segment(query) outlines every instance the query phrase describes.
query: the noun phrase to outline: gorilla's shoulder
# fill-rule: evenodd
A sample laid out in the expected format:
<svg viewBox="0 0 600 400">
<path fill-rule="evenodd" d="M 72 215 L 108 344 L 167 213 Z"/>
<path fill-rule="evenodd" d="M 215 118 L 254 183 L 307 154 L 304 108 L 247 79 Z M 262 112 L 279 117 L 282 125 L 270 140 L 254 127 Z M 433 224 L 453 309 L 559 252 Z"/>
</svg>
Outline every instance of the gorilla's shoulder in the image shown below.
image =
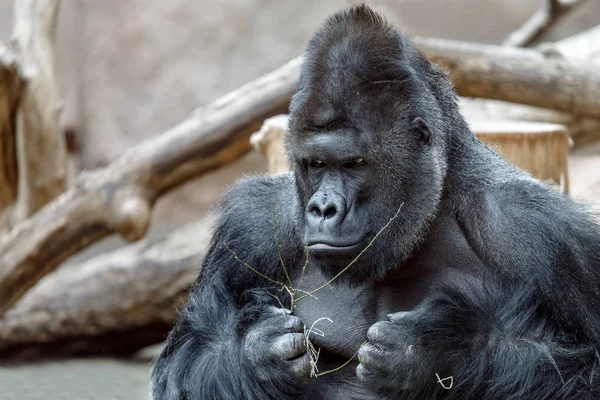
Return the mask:
<svg viewBox="0 0 600 400">
<path fill-rule="evenodd" d="M 295 210 L 298 209 L 294 177 L 292 173 L 275 176 L 258 176 L 243 178 L 227 189 L 216 210 L 217 218 L 211 242 L 211 250 L 207 256 L 201 277 L 218 270 L 226 274 L 236 272 L 229 279 L 230 283 L 238 280 L 243 276 L 246 282 L 252 275 L 248 276 L 246 270 L 230 267 L 238 265 L 239 261 L 232 261 L 232 254 L 237 259 L 269 276 L 278 277 L 280 260 L 279 256 L 278 243 L 285 257 L 295 257 L 298 249 L 303 250 L 302 241 L 298 235 Z"/>
<path fill-rule="evenodd" d="M 275 207 L 275 211 L 288 210 L 297 201 L 293 173 L 288 173 L 279 175 L 261 175 L 242 178 L 228 188 L 225 193 L 218 208 L 218 212 L 223 216 L 233 218 L 237 217 L 250 218 L 258 218 L 262 219 L 265 215 L 271 215 Z"/>
<path fill-rule="evenodd" d="M 268 253 L 271 248 L 276 249 L 275 231 L 277 230 L 281 241 L 281 246 L 289 249 L 293 242 L 300 241 L 296 234 L 296 224 L 297 197 L 293 173 L 281 174 L 283 175 L 271 176 L 263 175 L 243 178 L 230 187 L 225 193 L 217 209 L 217 229 L 215 239 L 226 240 L 248 254 L 255 256 L 258 249 Z"/>
<path fill-rule="evenodd" d="M 475 231 L 482 232 L 495 232 L 491 237 L 504 237 L 518 238 L 524 249 L 529 248 L 545 248 L 548 253 L 558 246 L 565 246 L 573 249 L 582 245 L 596 247 L 600 244 L 600 227 L 595 220 L 595 216 L 588 205 L 566 196 L 554 189 L 534 179 L 512 179 L 471 196 L 467 211 L 469 220 L 477 221 Z M 494 243 L 488 242 L 487 247 L 493 247 Z"/>
</svg>

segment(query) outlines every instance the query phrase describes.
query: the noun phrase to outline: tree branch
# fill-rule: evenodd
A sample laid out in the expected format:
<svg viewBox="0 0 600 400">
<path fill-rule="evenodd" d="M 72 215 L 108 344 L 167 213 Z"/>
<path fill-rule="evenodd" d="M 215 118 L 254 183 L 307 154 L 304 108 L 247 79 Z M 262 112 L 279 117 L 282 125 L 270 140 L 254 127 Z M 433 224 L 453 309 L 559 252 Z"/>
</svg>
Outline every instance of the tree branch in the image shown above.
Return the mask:
<svg viewBox="0 0 600 400">
<path fill-rule="evenodd" d="M 296 59 L 272 73 L 250 83 L 214 102 L 171 130 L 128 151 L 104 169 L 82 174 L 72 188 L 0 239 L 0 316 L 47 273 L 53 270 L 71 254 L 112 233 L 119 233 L 129 241 L 139 240 L 145 233 L 149 223 L 151 207 L 156 199 L 166 192 L 189 180 L 237 159 L 250 150 L 249 135 L 260 127 L 265 118 L 286 111 L 291 97 L 296 88 L 300 61 Z"/>
<path fill-rule="evenodd" d="M 16 137 L 18 172 L 18 192 L 12 218 L 12 225 L 26 218 L 63 192 L 66 187 L 67 160 L 64 140 L 59 123 L 59 116 L 61 103 L 54 72 L 54 41 L 60 0 L 15 0 L 13 43 L 21 69 L 29 81 L 23 93 L 20 105 L 16 114 Z"/>
<path fill-rule="evenodd" d="M 574 0 L 567 3 L 557 0 L 545 0 L 543 5 L 526 21 L 524 25 L 510 35 L 503 43 L 503 46 L 526 47 L 532 44 L 547 32 L 554 25 L 576 7 L 586 2 L 588 0 Z"/>
<path fill-rule="evenodd" d="M 600 118 L 600 76 L 598 69 L 580 60 L 551 59 L 545 57 L 540 51 L 487 45 L 481 45 L 447 40 L 416 38 L 415 41 L 419 48 L 433 60 L 449 70 L 458 93 L 463 96 L 495 99 L 569 112 L 577 115 L 595 118 Z"/>
</svg>

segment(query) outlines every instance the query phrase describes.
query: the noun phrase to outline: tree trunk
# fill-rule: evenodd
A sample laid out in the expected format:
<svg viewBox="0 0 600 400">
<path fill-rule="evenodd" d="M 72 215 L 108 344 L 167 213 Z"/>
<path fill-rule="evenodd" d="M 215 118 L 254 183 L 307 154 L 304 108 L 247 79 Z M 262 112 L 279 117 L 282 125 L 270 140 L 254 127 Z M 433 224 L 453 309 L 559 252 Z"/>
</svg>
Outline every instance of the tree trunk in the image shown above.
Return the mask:
<svg viewBox="0 0 600 400">
<path fill-rule="evenodd" d="M 16 57 L 9 49 L 0 44 L 0 232 L 2 232 L 2 228 L 8 224 L 10 213 L 12 209 L 11 204 L 15 201 L 17 194 L 17 162 L 15 128 L 15 120 L 24 84 L 17 64 Z"/>
<path fill-rule="evenodd" d="M 21 98 L 21 102 L 16 114 L 16 139 L 18 174 L 18 192 L 12 218 L 12 225 L 28 217 L 63 192 L 66 187 L 67 161 L 64 137 L 60 128 L 59 117 L 61 102 L 54 74 L 54 40 L 60 0 L 17 0 L 15 3 L 13 40 L 20 66 L 27 79 L 27 84 Z"/>
</svg>

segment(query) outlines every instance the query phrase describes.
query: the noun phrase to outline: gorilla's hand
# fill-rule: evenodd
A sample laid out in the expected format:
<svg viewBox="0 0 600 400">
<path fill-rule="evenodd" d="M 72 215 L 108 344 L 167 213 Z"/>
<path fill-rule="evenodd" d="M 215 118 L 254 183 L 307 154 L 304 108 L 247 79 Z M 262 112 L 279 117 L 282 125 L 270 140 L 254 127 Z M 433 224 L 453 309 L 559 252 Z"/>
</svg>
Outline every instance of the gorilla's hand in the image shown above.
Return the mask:
<svg viewBox="0 0 600 400">
<path fill-rule="evenodd" d="M 377 322 L 370 327 L 367 333 L 367 343 L 361 347 L 358 353 L 359 364 L 356 371 L 357 376 L 364 386 L 376 392 L 385 393 L 397 393 L 405 389 L 413 365 L 416 341 L 409 332 L 407 325 L 410 321 L 410 312 L 398 312 L 388 316 L 390 321 Z"/>
<path fill-rule="evenodd" d="M 250 366 L 255 372 L 258 379 L 266 381 L 270 381 L 282 375 L 301 384 L 308 381 L 310 370 L 310 359 L 307 352 L 305 336 L 303 332 L 304 325 L 298 317 L 292 315 L 289 310 L 268 306 L 264 311 L 259 321 L 252 325 L 246 333 L 242 347 L 244 355 Z"/>
</svg>

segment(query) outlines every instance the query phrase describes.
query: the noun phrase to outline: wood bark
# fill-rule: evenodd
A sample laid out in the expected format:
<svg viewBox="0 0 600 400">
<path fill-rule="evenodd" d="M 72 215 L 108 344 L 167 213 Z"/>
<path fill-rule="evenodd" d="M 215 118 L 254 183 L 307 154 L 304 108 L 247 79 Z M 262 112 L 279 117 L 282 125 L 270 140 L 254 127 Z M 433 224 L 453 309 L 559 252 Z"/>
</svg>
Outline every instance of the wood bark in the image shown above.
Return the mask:
<svg viewBox="0 0 600 400">
<path fill-rule="evenodd" d="M 48 276 L 22 298 L 0 321 L 0 358 L 31 358 L 54 355 L 126 354 L 163 340 L 174 322 L 179 308 L 187 298 L 188 292 L 200 269 L 210 237 L 211 216 L 173 232 L 161 240 L 131 244 L 109 254 L 104 254 L 80 264 L 63 268 Z"/>
<path fill-rule="evenodd" d="M 523 47 L 528 46 L 535 42 L 547 32 L 560 20 L 564 17 L 577 6 L 586 2 L 588 0 L 573 0 L 569 2 L 564 2 L 560 0 L 544 0 L 543 5 L 528 19 L 524 25 L 510 35 L 502 44 L 508 46 Z"/>
<path fill-rule="evenodd" d="M 489 98 L 553 109 L 593 118 L 600 118 L 600 74 L 596 68 L 578 60 L 571 61 L 560 58 L 547 58 L 541 51 L 530 49 L 521 49 L 497 46 L 473 44 L 447 40 L 416 38 L 415 42 L 424 53 L 450 71 L 450 75 L 459 94 L 466 97 Z"/>
<path fill-rule="evenodd" d="M 66 187 L 67 160 L 65 143 L 59 122 L 61 102 L 54 72 L 54 41 L 60 0 L 16 0 L 14 7 L 14 22 L 13 43 L 22 71 L 28 80 L 16 116 L 16 138 L 18 173 L 18 191 L 12 217 L 12 224 L 25 219 L 64 191 Z"/>
<path fill-rule="evenodd" d="M 284 135 L 286 134 L 288 126 L 288 115 L 283 114 L 266 119 L 259 131 L 253 134 L 250 139 L 251 143 L 258 152 L 262 154 L 267 162 L 268 167 L 268 172 L 273 175 L 284 173 L 289 171 L 288 159 L 284 149 Z"/>
<path fill-rule="evenodd" d="M 143 237 L 149 224 L 151 208 L 155 200 L 168 191 L 189 180 L 235 160 L 250 151 L 249 135 L 260 127 L 264 119 L 287 110 L 289 100 L 296 88 L 300 62 L 296 59 L 276 71 L 246 85 L 198 111 L 191 117 L 171 130 L 128 151 L 104 169 L 81 174 L 72 188 L 0 239 L 0 315 L 13 305 L 26 291 L 69 256 L 110 233 L 120 233 L 126 240 L 135 241 Z"/>
<path fill-rule="evenodd" d="M 482 119 L 504 119 L 554 123 L 561 124 L 567 126 L 569 134 L 573 141 L 574 147 L 583 146 L 600 138 L 600 120 L 592 118 L 578 116 L 570 113 L 498 100 L 468 98 L 464 97 L 461 100 L 461 112 L 468 117 L 476 117 Z M 600 66 L 600 25 L 554 43 L 545 43 L 536 48 L 548 57 L 559 57 L 591 65 Z"/>
<path fill-rule="evenodd" d="M 572 147 L 578 147 L 600 138 L 600 120 L 577 116 L 569 113 L 556 111 L 548 109 L 501 101 L 497 100 L 470 98 L 461 97 L 459 102 L 462 115 L 468 119 L 491 120 L 504 120 L 534 122 L 540 122 L 563 125 L 567 127 L 567 131 L 572 142 Z"/>
<path fill-rule="evenodd" d="M 9 206 L 15 201 L 17 193 L 17 159 L 16 148 L 15 119 L 21 96 L 24 84 L 17 62 L 16 56 L 11 50 L 0 43 L 0 227 L 4 226 L 7 222 L 11 209 Z"/>
<path fill-rule="evenodd" d="M 590 63 L 597 66 L 600 65 L 600 25 L 599 25 L 592 28 L 554 43 L 548 43 L 539 47 L 542 48 L 551 49 L 557 52 L 562 57 L 568 59 L 579 60 L 579 62 L 583 62 Z"/>
</svg>

